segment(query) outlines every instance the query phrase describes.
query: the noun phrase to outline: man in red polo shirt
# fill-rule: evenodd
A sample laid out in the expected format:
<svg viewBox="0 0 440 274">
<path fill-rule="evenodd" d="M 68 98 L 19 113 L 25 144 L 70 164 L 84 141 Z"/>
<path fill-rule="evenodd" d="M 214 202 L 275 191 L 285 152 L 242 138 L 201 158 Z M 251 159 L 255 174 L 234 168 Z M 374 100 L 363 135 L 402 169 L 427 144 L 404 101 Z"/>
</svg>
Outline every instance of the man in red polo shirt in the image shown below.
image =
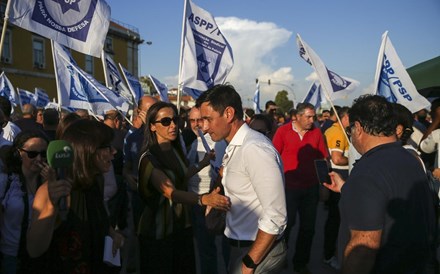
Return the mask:
<svg viewBox="0 0 440 274">
<path fill-rule="evenodd" d="M 310 252 L 315 229 L 315 223 L 317 211 L 317 206 L 319 198 L 319 188 L 318 179 L 315 171 L 314 160 L 328 158 L 328 152 L 320 129 L 314 127 L 315 110 L 313 105 L 309 103 L 300 103 L 297 107 L 296 121 L 283 125 L 277 130 L 273 139 L 274 146 L 280 154 L 283 162 L 285 179 L 287 212 L 288 220 L 286 231 L 287 243 L 291 229 L 295 222 L 297 211 L 299 214 L 300 226 L 293 261 L 295 271 L 301 273 L 310 273 L 307 268 L 307 264 L 310 258 Z"/>
</svg>

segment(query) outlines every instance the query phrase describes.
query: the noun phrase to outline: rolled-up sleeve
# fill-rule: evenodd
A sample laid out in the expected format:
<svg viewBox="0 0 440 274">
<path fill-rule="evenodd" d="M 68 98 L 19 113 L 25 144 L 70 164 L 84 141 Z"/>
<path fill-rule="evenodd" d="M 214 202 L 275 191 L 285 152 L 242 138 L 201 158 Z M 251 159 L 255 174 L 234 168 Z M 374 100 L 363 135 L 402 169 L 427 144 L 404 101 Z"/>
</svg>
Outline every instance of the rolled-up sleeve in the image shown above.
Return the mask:
<svg viewBox="0 0 440 274">
<path fill-rule="evenodd" d="M 245 158 L 244 161 L 246 169 L 249 175 L 253 187 L 263 209 L 263 213 L 258 220 L 258 228 L 266 233 L 274 235 L 279 235 L 283 233 L 287 223 L 287 218 L 285 197 L 283 169 L 281 159 L 274 147 L 265 143 L 254 142 L 246 146 L 243 154 Z"/>
</svg>

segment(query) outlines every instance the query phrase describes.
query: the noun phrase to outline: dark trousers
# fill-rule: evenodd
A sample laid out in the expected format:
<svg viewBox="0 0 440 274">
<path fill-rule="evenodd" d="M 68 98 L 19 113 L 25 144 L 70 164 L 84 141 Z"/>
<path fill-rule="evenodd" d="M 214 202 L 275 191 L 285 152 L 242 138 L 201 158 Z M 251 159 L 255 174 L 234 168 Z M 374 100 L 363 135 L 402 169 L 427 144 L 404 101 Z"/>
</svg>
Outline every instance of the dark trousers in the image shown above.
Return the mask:
<svg viewBox="0 0 440 274">
<path fill-rule="evenodd" d="M 286 200 L 288 220 L 287 227 L 285 233 L 287 242 L 288 242 L 291 230 L 295 223 L 297 211 L 299 215 L 299 232 L 296 241 L 295 253 L 293 259 L 294 269 L 300 269 L 305 266 L 306 266 L 310 259 L 310 255 L 312 243 L 315 231 L 315 227 L 317 211 L 317 207 L 319 198 L 318 184 L 311 187 L 303 189 L 286 189 Z"/>
<path fill-rule="evenodd" d="M 324 259 L 328 260 L 336 254 L 336 248 L 337 242 L 340 223 L 340 214 L 339 207 L 340 193 L 337 193 L 330 191 L 329 199 L 325 203 L 328 210 L 328 216 L 325 224 L 324 231 Z M 348 178 L 348 170 L 336 169 L 332 170 L 336 172 L 345 180 Z"/>
<path fill-rule="evenodd" d="M 196 273 L 195 262 L 193 239 L 192 228 L 188 228 L 174 234 L 163 240 L 157 240 L 146 238 L 139 234 L 140 256 L 140 273 L 152 274 L 156 273 L 161 274 L 188 273 Z"/>
</svg>

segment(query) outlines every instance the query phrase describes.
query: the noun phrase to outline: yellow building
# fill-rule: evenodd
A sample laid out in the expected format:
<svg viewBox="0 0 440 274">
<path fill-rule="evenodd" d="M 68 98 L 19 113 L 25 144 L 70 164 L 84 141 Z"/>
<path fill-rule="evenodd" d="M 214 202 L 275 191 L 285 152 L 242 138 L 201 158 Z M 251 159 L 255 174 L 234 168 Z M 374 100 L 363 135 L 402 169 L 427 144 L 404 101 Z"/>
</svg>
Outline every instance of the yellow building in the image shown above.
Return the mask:
<svg viewBox="0 0 440 274">
<path fill-rule="evenodd" d="M 8 24 L 5 36 L 0 65 L 0 70 L 5 72 L 14 87 L 18 87 L 33 92 L 36 86 L 46 91 L 51 100 L 57 96 L 53 60 L 50 40 L 39 35 L 28 31 L 12 24 Z M 106 39 L 104 49 L 112 58 L 116 64 L 119 63 L 134 75 L 138 77 L 138 52 L 139 46 L 143 41 L 140 36 L 137 28 L 112 19 Z M 101 59 L 86 55 L 72 50 L 72 56 L 80 67 L 87 72 L 93 75 L 95 79 L 105 84 L 102 61 Z M 1 26 L 3 24 L 4 13 L 6 4 L 4 0 L 0 5 Z"/>
</svg>

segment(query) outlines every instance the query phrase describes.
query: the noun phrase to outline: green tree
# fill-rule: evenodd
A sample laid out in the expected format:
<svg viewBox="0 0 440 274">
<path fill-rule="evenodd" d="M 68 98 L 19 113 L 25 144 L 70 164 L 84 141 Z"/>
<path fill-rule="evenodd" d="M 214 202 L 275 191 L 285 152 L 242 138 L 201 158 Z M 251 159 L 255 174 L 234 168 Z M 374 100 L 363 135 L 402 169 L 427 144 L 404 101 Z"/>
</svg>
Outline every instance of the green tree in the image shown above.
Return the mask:
<svg viewBox="0 0 440 274">
<path fill-rule="evenodd" d="M 288 93 L 286 90 L 282 90 L 278 92 L 275 98 L 275 102 L 279 108 L 279 111 L 283 113 L 284 114 L 288 112 L 293 106 L 293 101 L 288 99 Z"/>
</svg>

